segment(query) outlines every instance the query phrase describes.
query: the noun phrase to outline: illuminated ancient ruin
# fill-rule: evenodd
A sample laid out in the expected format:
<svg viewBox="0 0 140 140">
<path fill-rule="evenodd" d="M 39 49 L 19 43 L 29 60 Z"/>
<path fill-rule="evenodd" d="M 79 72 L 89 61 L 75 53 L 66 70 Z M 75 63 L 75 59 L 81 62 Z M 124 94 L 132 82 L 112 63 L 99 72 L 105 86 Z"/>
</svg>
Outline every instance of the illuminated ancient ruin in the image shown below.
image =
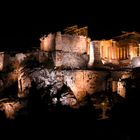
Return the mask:
<svg viewBox="0 0 140 140">
<path fill-rule="evenodd" d="M 86 73 L 84 72 L 90 73 L 89 69 L 94 69 L 94 67 L 106 68 L 107 65 L 109 69 L 110 68 L 115 70 L 116 68 L 121 69 L 127 69 L 127 68 L 131 69 L 131 68 L 139 66 L 139 61 L 140 49 L 139 42 L 134 39 L 134 41 L 127 41 L 123 39 L 119 42 L 116 38 L 108 40 L 97 40 L 91 41 L 91 39 L 84 34 L 85 36 L 81 35 L 82 33 L 81 34 L 77 34 L 78 30 L 78 26 L 71 26 L 73 27 L 69 27 L 64 30 L 66 34 L 62 34 L 59 32 L 55 34 L 49 34 L 49 35 L 42 38 L 41 39 L 41 43 L 40 48 L 42 51 L 49 52 L 51 51 L 54 52 L 54 63 L 56 67 L 65 68 L 79 69 L 82 71 L 76 72 L 79 73 Z M 122 77 L 121 75 L 117 80 L 112 78 L 110 87 L 112 88 L 112 92 L 116 92 L 123 97 L 125 97 L 125 82 L 121 81 Z M 130 32 L 132 33 L 124 33 L 124 35 L 138 36 L 138 34 L 134 32 Z M 91 94 L 92 94 L 94 90 L 92 88 L 92 92 L 86 91 L 86 94 L 90 93 Z M 103 87 L 98 91 L 107 89 L 107 87 Z M 81 95 L 80 98 L 84 92 L 84 90 L 78 95 Z M 85 29 L 85 32 L 87 32 L 87 28 L 81 28 Z M 75 84 L 77 85 L 81 85 L 81 87 L 83 87 L 81 82 L 81 84 Z M 93 76 L 95 74 L 91 74 L 91 78 Z M 84 85 L 86 84 L 85 79 L 84 81 Z M 130 72 L 129 77 L 131 77 L 131 73 Z M 123 72 L 122 75 L 126 75 Z M 86 79 L 86 76 L 83 78 Z M 78 81 L 82 81 L 83 80 L 78 80 Z M 97 85 L 94 86 L 97 87 Z"/>
<path fill-rule="evenodd" d="M 51 33 L 40 38 L 40 48 L 35 51 L 28 53 L 20 53 L 15 55 L 15 57 L 10 57 L 10 61 L 16 62 L 20 65 L 16 69 L 17 74 L 18 88 L 18 98 L 23 98 L 28 97 L 29 91 L 31 89 L 33 81 L 36 85 L 36 88 L 48 90 L 49 87 L 49 93 L 54 96 L 63 89 L 64 86 L 68 89 L 63 94 L 62 90 L 63 97 L 59 97 L 62 104 L 66 104 L 72 106 L 85 99 L 86 96 L 90 96 L 94 94 L 99 92 L 104 93 L 116 93 L 123 98 L 127 97 L 126 96 L 126 79 L 131 78 L 132 80 L 132 69 L 140 66 L 140 43 L 135 39 L 127 41 L 123 39 L 117 40 L 119 39 L 115 38 L 108 40 L 92 40 L 88 36 L 88 28 L 86 27 L 78 28 L 77 24 L 76 26 L 69 27 L 64 30 L 64 34 L 59 32 L 52 34 Z M 4 58 L 4 54 L 2 51 L 0 54 L 0 71 L 4 71 L 4 65 L 7 63 Z M 53 104 L 60 100 L 56 97 L 52 97 Z M 136 32 L 128 33 L 126 35 L 138 36 Z M 5 85 L 2 80 L 0 86 Z M 30 63 L 27 62 L 30 57 Z M 25 63 L 26 61 L 26 65 L 21 63 Z M 102 105 L 104 106 L 104 102 Z M 30 65 L 30 67 L 27 66 Z"/>
<path fill-rule="evenodd" d="M 87 27 L 78 29 L 76 25 L 65 29 L 65 34 L 61 34 L 61 31 L 54 34 L 49 34 L 47 37 L 46 35 L 40 38 L 40 50 L 34 54 L 40 63 L 44 62 L 48 63 L 51 58 L 51 65 L 52 65 L 51 69 L 54 69 L 54 73 L 50 73 L 47 69 L 44 69 L 44 73 L 48 73 L 48 77 L 61 77 L 60 81 L 61 81 L 63 86 L 64 82 L 72 91 L 75 96 L 78 100 L 82 100 L 85 96 L 90 95 L 97 92 L 109 90 L 108 89 L 109 86 L 113 92 L 117 92 L 120 96 L 125 97 L 125 82 L 120 80 L 125 79 L 121 77 L 126 74 L 123 72 L 119 74 L 117 79 L 112 77 L 109 79 L 106 78 L 108 73 L 103 70 L 102 72 L 95 71 L 94 68 L 109 68 L 109 70 L 113 69 L 122 70 L 120 69 L 130 68 L 130 69 L 134 66 L 138 65 L 137 61 L 139 60 L 139 44 L 133 43 L 135 42 L 129 43 L 131 42 L 125 44 L 121 42 L 114 40 L 116 39 L 104 40 L 96 40 L 92 41 L 87 35 Z M 19 89 L 19 97 L 26 96 L 28 92 L 27 90 L 31 87 L 31 82 L 35 74 L 30 75 L 30 77 L 25 77 L 22 70 L 21 74 L 19 69 L 18 85 Z M 38 70 L 38 78 L 39 82 L 43 78 L 46 85 L 47 86 L 51 84 L 47 81 L 48 80 L 40 75 Z M 136 35 L 132 31 L 132 35 Z M 129 77 L 131 77 L 131 73 L 129 73 Z M 27 57 L 25 53 L 24 58 Z M 39 80 L 39 77 L 42 78 Z M 57 71 L 61 71 L 58 73 Z"/>
<path fill-rule="evenodd" d="M 56 59 L 56 63 L 62 63 L 58 60 L 62 58 L 60 52 L 57 52 L 58 51 L 64 52 L 71 53 L 71 52 L 81 54 L 86 54 L 88 57 L 88 63 L 89 67 L 94 67 L 93 63 L 95 62 L 93 61 L 102 61 L 103 64 L 111 63 L 112 64 L 118 65 L 122 64 L 122 66 L 130 66 L 133 58 L 138 57 L 140 56 L 140 44 L 135 42 L 128 42 L 124 44 L 124 43 L 117 41 L 113 39 L 107 40 L 97 40 L 91 41 L 90 37 L 78 35 L 75 33 L 77 28 L 77 27 L 73 26 L 73 28 L 68 29 L 67 28 L 66 33 L 69 33 L 69 31 L 71 35 L 67 34 L 62 34 L 59 32 L 55 34 L 50 34 L 47 36 L 42 37 L 40 40 L 41 41 L 40 48 L 43 51 L 49 52 L 52 51 L 56 51 Z M 133 33 L 132 31 L 132 36 L 133 34 L 135 35 L 137 33 Z"/>
</svg>

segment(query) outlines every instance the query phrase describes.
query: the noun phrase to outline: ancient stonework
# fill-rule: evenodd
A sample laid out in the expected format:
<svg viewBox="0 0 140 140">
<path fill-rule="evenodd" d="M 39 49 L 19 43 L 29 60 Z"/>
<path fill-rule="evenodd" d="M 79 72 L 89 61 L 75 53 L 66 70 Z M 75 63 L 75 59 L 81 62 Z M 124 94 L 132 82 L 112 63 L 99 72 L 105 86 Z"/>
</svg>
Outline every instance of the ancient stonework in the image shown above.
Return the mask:
<svg viewBox="0 0 140 140">
<path fill-rule="evenodd" d="M 0 71 L 2 71 L 4 66 L 4 52 L 0 52 Z"/>
<path fill-rule="evenodd" d="M 59 103 L 62 105 L 71 106 L 71 107 L 75 106 L 80 102 L 86 99 L 86 97 L 92 97 L 96 94 L 106 94 L 110 93 L 114 95 L 120 96 L 124 98 L 126 97 L 127 83 L 126 81 L 129 79 L 134 80 L 134 75 L 133 68 L 140 68 L 140 46 L 138 42 L 131 42 L 123 43 L 114 39 L 106 40 L 97 40 L 91 41 L 91 39 L 86 36 L 75 34 L 61 34 L 61 32 L 57 32 L 57 33 L 46 35 L 40 38 L 40 49 L 31 52 L 25 53 L 18 53 L 13 56 L 9 56 L 7 60 L 6 54 L 3 52 L 0 53 L 0 69 L 1 73 L 0 82 L 0 89 L 1 93 L 5 88 L 7 88 L 6 84 L 10 82 L 18 82 L 18 91 L 17 95 L 18 99 L 27 99 L 32 91 L 31 91 L 33 86 L 37 90 L 33 92 L 34 94 L 38 90 L 41 97 L 47 96 L 45 98 L 51 97 L 51 103 L 55 105 Z M 8 117 L 13 116 L 14 110 L 20 104 L 10 103 L 4 103 L 3 107 Z M 8 71 L 7 77 L 2 76 Z M 133 85 L 133 88 L 137 86 L 138 85 Z M 4 66 L 8 66 L 7 70 Z M 10 65 L 7 65 L 8 60 Z M 101 104 L 104 105 L 104 102 Z"/>
<path fill-rule="evenodd" d="M 37 85 L 36 83 L 38 89 L 42 88 L 46 88 L 50 86 L 52 86 L 51 90 L 52 94 L 57 94 L 58 90 L 60 90 L 64 84 L 68 86 L 70 88 L 74 95 L 78 100 L 82 100 L 86 95 L 91 95 L 97 92 L 104 91 L 106 90 L 106 78 L 108 74 L 109 73 L 104 72 L 100 72 L 87 70 L 64 70 L 58 71 L 60 70 L 39 69 L 37 69 L 32 73 L 29 75 L 30 79 L 27 77 L 23 76 L 23 74 L 21 74 L 18 81 L 19 81 L 19 89 L 22 90 L 22 95 L 20 91 L 19 94 L 19 96 L 26 96 L 26 95 L 28 92 L 29 87 L 30 89 L 31 83 L 30 81 L 33 81 L 37 83 Z M 22 88 L 21 86 L 22 84 Z"/>
<path fill-rule="evenodd" d="M 83 36 L 73 35 L 65 34 L 61 34 L 61 32 L 57 32 L 55 36 L 55 34 L 49 34 L 47 37 L 45 36 L 40 39 L 41 42 L 40 47 L 41 51 L 52 52 L 53 62 L 54 60 L 54 66 L 57 67 L 77 69 L 78 68 L 82 69 L 86 67 L 88 67 L 87 66 L 89 59 L 89 47 L 90 45 L 89 40 L 87 37 Z M 45 42 L 45 45 L 41 45 L 44 44 Z"/>
<path fill-rule="evenodd" d="M 46 36 L 44 36 L 41 38 L 40 39 L 41 43 L 40 41 L 40 49 L 43 51 L 48 51 L 46 52 L 50 51 L 53 51 L 55 46 L 54 42 L 55 43 L 54 41 L 55 37 L 53 34 L 49 34 L 46 38 Z"/>
<path fill-rule="evenodd" d="M 31 81 L 30 76 L 29 78 L 27 74 L 26 76 L 25 70 L 24 72 L 23 68 L 22 66 L 19 70 L 18 75 L 18 97 L 21 97 L 19 98 L 28 96 L 29 90 L 29 89 L 31 86 Z"/>
</svg>

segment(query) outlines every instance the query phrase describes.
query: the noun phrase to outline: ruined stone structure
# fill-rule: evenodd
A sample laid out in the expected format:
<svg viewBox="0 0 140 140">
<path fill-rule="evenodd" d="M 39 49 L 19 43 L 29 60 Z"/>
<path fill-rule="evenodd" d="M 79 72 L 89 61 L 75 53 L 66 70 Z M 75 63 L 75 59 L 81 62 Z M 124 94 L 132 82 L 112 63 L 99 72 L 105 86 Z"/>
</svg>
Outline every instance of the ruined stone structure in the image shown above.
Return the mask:
<svg viewBox="0 0 140 140">
<path fill-rule="evenodd" d="M 65 34 L 61 34 L 61 32 L 54 33 L 40 38 L 40 49 L 31 52 L 25 53 L 18 53 L 8 59 L 4 52 L 0 52 L 0 72 L 2 73 L 0 76 L 0 92 L 4 91 L 8 86 L 4 86 L 10 81 L 14 85 L 18 81 L 18 94 L 17 92 L 18 100 L 16 101 L 11 101 L 5 102 L 1 101 L 0 106 L 0 110 L 4 111 L 7 118 L 11 119 L 15 118 L 17 112 L 22 108 L 27 106 L 31 93 L 33 93 L 39 100 L 36 101 L 36 103 L 41 101 L 41 106 L 44 105 L 49 111 L 49 106 L 54 107 L 61 105 L 68 106 L 73 108 L 82 106 L 87 102 L 97 110 L 99 106 L 103 111 L 101 119 L 105 119 L 109 117 L 106 116 L 106 110 L 111 108 L 110 105 L 114 106 L 115 102 L 114 104 L 113 98 L 119 95 L 124 98 L 128 97 L 127 96 L 128 90 L 134 88 L 138 87 L 139 90 L 139 84 L 137 80 L 137 74 L 132 70 L 138 70 L 132 68 L 136 68 L 140 67 L 140 42 L 136 41 L 131 42 L 131 41 L 124 42 L 113 39 L 107 40 L 96 40 L 92 41 L 87 35 L 87 28 L 78 28 L 78 26 L 73 26 L 72 28 L 68 28 L 65 30 Z M 5 66 L 8 64 L 6 60 L 10 60 L 10 64 L 8 68 L 10 71 L 5 71 Z M 5 76 L 5 73 L 8 73 L 8 76 Z M 129 83 L 130 88 L 128 88 L 128 81 Z M 134 76 L 136 80 L 134 84 L 134 82 Z M 14 96 L 16 94 L 10 93 Z M 39 94 L 39 97 L 37 94 L 37 97 L 35 93 Z M 32 96 L 31 100 L 34 98 Z"/>
<path fill-rule="evenodd" d="M 52 34 L 50 34 L 46 37 L 47 36 L 42 36 L 44 37 L 40 38 L 41 43 L 40 44 L 40 49 L 44 51 L 53 51 L 54 49 L 54 44 L 55 46 L 54 41 L 54 37 L 56 37 Z"/>
<path fill-rule="evenodd" d="M 54 94 L 58 93 L 57 92 L 57 90 L 61 89 L 64 84 L 68 86 L 66 87 L 69 87 L 75 96 L 78 100 L 82 100 L 85 96 L 90 95 L 97 92 L 104 91 L 106 90 L 106 76 L 109 74 L 106 72 L 100 72 L 88 70 L 73 70 L 75 71 L 67 70 L 62 70 L 60 71 L 56 70 L 42 69 L 44 70 L 38 69 L 36 69 L 36 71 L 32 73 L 31 73 L 29 77 L 27 77 L 22 73 L 20 74 L 18 82 L 19 82 L 19 88 L 20 92 L 19 93 L 19 97 L 24 97 L 28 94 L 28 90 L 31 86 L 31 82 L 32 80 L 36 82 L 38 86 L 37 88 L 39 89 L 43 87 L 46 88 L 49 86 L 52 86 L 52 92 L 56 92 L 56 93 L 52 93 Z"/>
<path fill-rule="evenodd" d="M 102 40 L 100 41 L 99 42 L 100 56 L 101 61 L 102 59 L 103 64 L 108 62 L 109 63 L 119 64 L 118 63 L 119 58 L 120 60 L 119 55 L 119 47 L 117 46 L 117 42 L 113 40 Z"/>
<path fill-rule="evenodd" d="M 81 68 L 81 69 L 87 66 L 89 57 L 89 44 L 90 46 L 89 38 L 88 38 L 84 36 L 73 35 L 65 34 L 62 35 L 60 32 L 55 33 L 57 34 L 50 34 L 46 37 L 41 38 L 40 41 L 41 39 L 40 49 L 43 51 L 47 52 L 51 52 L 52 54 L 52 58 L 54 62 L 54 66 L 56 67 L 73 68 L 73 69 L 77 68 Z"/>
<path fill-rule="evenodd" d="M 0 71 L 2 71 L 4 66 L 4 52 L 0 52 Z"/>
<path fill-rule="evenodd" d="M 78 28 L 78 25 L 73 25 L 75 26 L 67 27 L 68 28 L 64 29 L 64 33 L 67 34 L 73 34 L 77 35 L 88 36 L 88 27 L 87 26 L 80 28 Z"/>
<path fill-rule="evenodd" d="M 90 84 L 86 81 L 90 81 L 90 77 L 87 73 L 92 73 L 91 78 L 94 75 L 95 71 L 91 71 L 87 70 L 90 69 L 94 68 L 94 66 L 104 67 L 105 64 L 123 65 L 123 68 L 130 66 L 133 61 L 131 60 L 134 58 L 139 56 L 139 45 L 137 45 L 133 43 L 129 43 L 126 45 L 112 39 L 108 40 L 99 40 L 91 41 L 90 38 L 85 37 L 87 36 L 82 36 L 76 35 L 75 31 L 76 31 L 78 27 L 77 26 L 73 26 L 73 28 L 68 28 L 64 31 L 71 34 L 61 34 L 61 32 L 57 32 L 56 34 L 50 34 L 47 36 L 42 37 L 40 40 L 41 41 L 40 48 L 42 52 L 42 54 L 45 53 L 45 57 L 43 55 L 42 58 L 47 58 L 47 59 L 43 61 L 47 61 L 48 57 L 48 54 L 52 54 L 51 55 L 54 65 L 54 67 L 64 69 L 78 69 L 78 70 L 70 72 L 66 71 L 65 74 L 66 76 L 69 72 L 72 77 L 62 76 L 63 77 L 66 77 L 61 79 L 75 79 L 70 82 L 70 80 L 66 81 L 64 80 L 73 92 L 77 99 L 81 99 L 88 94 L 92 94 L 98 91 L 99 90 L 95 90 L 95 87 L 98 87 L 98 84 L 94 84 L 97 86 L 92 87 L 92 85 L 90 90 Z M 108 74 L 105 74 L 104 80 L 99 84 L 103 85 L 104 85 L 99 91 L 101 91 L 110 90 L 113 92 L 117 92 L 120 96 L 125 97 L 125 82 L 120 80 L 123 79 L 122 74 L 117 74 L 117 79 L 112 77 L 111 76 L 108 80 L 106 78 Z M 101 76 L 101 72 L 99 75 L 98 79 Z M 88 90 L 85 88 L 89 88 Z"/>
<path fill-rule="evenodd" d="M 138 43 L 137 45 L 132 43 L 128 43 L 130 44 L 124 46 L 118 42 L 114 40 L 110 39 L 112 40 L 106 40 L 96 41 L 92 41 L 94 42 L 95 56 L 95 61 L 99 61 L 101 60 L 103 64 L 111 63 L 117 65 L 121 64 L 121 63 L 125 65 L 130 65 L 131 61 L 134 57 L 138 57 L 139 55 L 139 47 Z"/>
<path fill-rule="evenodd" d="M 0 71 L 3 71 L 7 65 L 8 65 L 11 58 L 10 59 L 10 55 L 9 55 L 4 52 L 0 52 Z"/>
<path fill-rule="evenodd" d="M 24 71 L 22 67 L 19 69 L 18 76 L 18 97 L 21 97 L 19 98 L 28 96 L 29 90 L 30 87 L 31 89 L 31 81 L 30 77 L 27 76 Z"/>
<path fill-rule="evenodd" d="M 91 41 L 89 37 L 84 36 L 80 36 L 75 34 L 62 34 L 59 32 L 55 33 L 57 34 L 50 34 L 47 36 L 42 37 L 40 40 L 41 41 L 40 48 L 43 51 L 50 52 L 54 52 L 53 55 L 54 63 L 56 67 L 60 67 L 62 66 L 66 67 L 70 67 L 71 63 L 69 62 L 73 61 L 73 68 L 80 68 L 80 70 L 83 66 L 88 68 L 92 68 L 97 65 L 98 66 L 102 66 L 108 64 L 112 64 L 116 65 L 121 66 L 124 68 L 130 67 L 132 64 L 132 59 L 140 56 L 140 47 L 139 43 L 130 42 L 126 43 L 123 43 L 112 39 L 108 40 L 97 40 Z M 72 29 L 67 29 L 67 32 L 73 32 L 78 28 L 74 26 Z"/>
<path fill-rule="evenodd" d="M 129 51 L 130 49 L 129 55 L 131 60 L 134 58 L 136 58 L 140 56 L 140 44 L 137 44 L 129 43 Z"/>
<path fill-rule="evenodd" d="M 65 33 L 74 32 L 75 34 L 61 34 L 61 31 L 54 34 L 49 34 L 48 36 L 44 36 L 40 38 L 40 51 L 33 52 L 26 54 L 21 53 L 15 55 L 16 59 L 21 63 L 23 61 L 29 56 L 34 56 L 39 63 L 44 63 L 52 66 L 42 71 L 42 69 L 37 69 L 29 74 L 19 68 L 18 83 L 18 87 L 19 91 L 18 96 L 20 97 L 24 97 L 28 94 L 28 90 L 31 86 L 31 82 L 36 80 L 39 86 L 43 85 L 45 87 L 51 85 L 54 91 L 52 92 L 56 92 L 54 87 L 58 87 L 59 90 L 63 84 L 70 88 L 74 95 L 78 100 L 82 100 L 86 95 L 90 95 L 97 92 L 106 91 L 116 92 L 123 97 L 125 97 L 125 82 L 121 80 L 124 79 L 123 74 L 126 76 L 125 72 L 118 72 L 116 77 L 114 76 L 116 72 L 111 72 L 103 71 L 97 71 L 93 70 L 95 66 L 98 67 L 104 68 L 107 64 L 122 65 L 124 66 L 120 68 L 126 68 L 130 65 L 135 67 L 138 66 L 139 68 L 139 60 L 140 48 L 138 43 L 130 43 L 124 44 L 118 41 L 112 39 L 108 40 L 97 40 L 91 41 L 91 39 L 86 36 L 76 34 L 75 32 L 77 31 L 77 25 L 71 29 L 67 30 Z M 0 70 L 4 69 L 3 68 L 4 60 L 4 53 L 0 53 Z M 112 75 L 108 76 L 110 72 Z M 43 71 L 43 76 L 41 75 Z M 128 74 L 129 76 L 132 74 Z"/>
</svg>

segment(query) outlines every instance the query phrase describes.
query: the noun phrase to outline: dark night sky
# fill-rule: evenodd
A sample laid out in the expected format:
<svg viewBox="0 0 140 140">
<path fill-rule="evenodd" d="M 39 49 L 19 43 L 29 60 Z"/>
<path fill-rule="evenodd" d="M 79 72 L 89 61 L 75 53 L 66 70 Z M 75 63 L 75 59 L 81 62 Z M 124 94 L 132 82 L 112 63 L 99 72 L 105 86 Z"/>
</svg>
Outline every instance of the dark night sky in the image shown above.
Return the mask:
<svg viewBox="0 0 140 140">
<path fill-rule="evenodd" d="M 0 37 L 1 45 L 0 49 L 3 50 L 8 49 L 12 50 L 16 49 L 36 47 L 39 45 L 39 39 L 42 35 L 57 31 L 62 31 L 65 27 L 70 26 L 77 24 L 81 27 L 84 26 L 89 26 L 89 36 L 93 39 L 97 39 L 110 38 L 121 34 L 121 31 L 135 31 L 140 32 L 139 10 L 136 3 L 128 3 L 102 2 L 98 2 L 98 3 L 94 1 L 92 4 L 88 2 L 87 3 L 79 2 L 78 4 L 71 1 L 70 4 L 67 0 L 63 5 L 60 3 L 49 3 L 45 4 L 45 3 L 27 4 L 20 3 L 13 6 L 13 2 L 11 7 L 10 3 L 1 11 L 0 16 L 1 20 L 0 29 Z"/>
</svg>

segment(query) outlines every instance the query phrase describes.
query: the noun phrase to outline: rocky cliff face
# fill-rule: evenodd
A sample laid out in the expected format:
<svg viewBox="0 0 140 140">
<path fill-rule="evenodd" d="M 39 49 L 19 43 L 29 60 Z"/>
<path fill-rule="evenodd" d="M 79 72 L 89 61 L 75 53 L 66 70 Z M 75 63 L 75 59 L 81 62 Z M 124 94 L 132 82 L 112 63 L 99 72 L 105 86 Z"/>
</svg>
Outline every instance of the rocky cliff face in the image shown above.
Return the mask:
<svg viewBox="0 0 140 140">
<path fill-rule="evenodd" d="M 68 87 L 76 98 L 78 100 L 82 100 L 85 96 L 94 94 L 95 93 L 100 91 L 104 91 L 106 87 L 105 85 L 106 83 L 106 78 L 108 74 L 107 72 L 100 72 L 88 70 L 56 70 L 44 68 L 45 69 L 38 68 L 30 74 L 25 74 L 21 73 L 19 79 L 20 90 L 21 88 L 22 92 L 20 93 L 25 94 L 27 88 L 30 88 L 31 84 L 32 80 L 33 81 L 37 84 L 37 88 L 39 89 L 43 88 L 47 88 L 51 86 L 50 92 L 52 93 L 50 94 L 57 94 L 58 91 L 65 85 Z M 25 95 L 21 95 L 19 92 L 19 96 L 23 96 Z M 25 76 L 29 75 L 28 76 L 28 77 Z"/>
</svg>

